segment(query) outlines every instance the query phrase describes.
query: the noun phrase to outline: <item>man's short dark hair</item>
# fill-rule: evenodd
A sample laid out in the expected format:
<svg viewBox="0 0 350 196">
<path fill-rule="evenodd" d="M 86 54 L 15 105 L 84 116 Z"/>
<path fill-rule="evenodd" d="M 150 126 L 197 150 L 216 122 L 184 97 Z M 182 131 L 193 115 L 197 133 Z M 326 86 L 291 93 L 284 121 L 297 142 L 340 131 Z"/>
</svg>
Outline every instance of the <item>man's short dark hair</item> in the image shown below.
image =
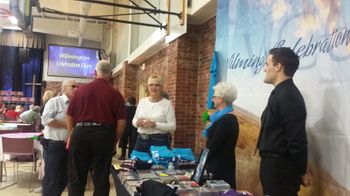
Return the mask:
<svg viewBox="0 0 350 196">
<path fill-rule="evenodd" d="M 272 60 L 274 64 L 274 65 L 278 63 L 282 64 L 284 68 L 284 73 L 286 76 L 293 77 L 294 73 L 295 73 L 299 66 L 299 57 L 291 48 L 287 47 L 281 47 L 277 48 L 272 48 L 269 52 L 270 55 L 272 55 Z"/>
</svg>

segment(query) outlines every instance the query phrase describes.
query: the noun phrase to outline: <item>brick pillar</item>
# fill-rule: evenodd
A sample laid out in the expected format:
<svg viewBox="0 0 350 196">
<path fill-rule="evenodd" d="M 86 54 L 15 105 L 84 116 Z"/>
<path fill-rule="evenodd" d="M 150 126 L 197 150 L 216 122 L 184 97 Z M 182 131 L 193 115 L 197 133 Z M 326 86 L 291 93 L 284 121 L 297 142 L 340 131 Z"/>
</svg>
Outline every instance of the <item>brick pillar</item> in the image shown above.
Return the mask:
<svg viewBox="0 0 350 196">
<path fill-rule="evenodd" d="M 197 87 L 198 79 L 197 81 L 199 58 L 198 47 L 199 41 L 198 36 L 199 30 L 198 26 L 189 26 L 187 33 L 176 40 L 177 44 L 177 51 L 176 56 L 177 62 L 173 69 L 177 68 L 176 71 L 171 71 L 172 78 L 174 76 L 175 96 L 175 101 L 174 105 L 176 116 L 177 123 L 177 127 L 176 131 L 174 135 L 174 146 L 179 147 L 189 147 L 194 149 L 196 144 L 195 140 L 196 138 L 196 125 L 197 121 L 196 116 L 197 99 L 196 101 L 197 93 Z"/>
<path fill-rule="evenodd" d="M 137 81 L 137 73 L 139 66 L 137 65 L 129 64 L 125 63 L 124 66 L 124 71 L 125 75 L 124 80 L 124 97 L 125 99 L 130 96 L 134 96 L 137 97 L 137 86 L 138 88 Z"/>
</svg>

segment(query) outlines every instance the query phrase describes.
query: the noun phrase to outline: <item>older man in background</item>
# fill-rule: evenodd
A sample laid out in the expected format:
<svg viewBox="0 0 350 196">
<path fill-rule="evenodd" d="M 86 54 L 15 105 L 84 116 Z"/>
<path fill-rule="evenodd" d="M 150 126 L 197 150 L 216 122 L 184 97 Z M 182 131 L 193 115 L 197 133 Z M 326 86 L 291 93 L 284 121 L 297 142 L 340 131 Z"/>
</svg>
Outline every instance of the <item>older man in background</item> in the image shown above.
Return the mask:
<svg viewBox="0 0 350 196">
<path fill-rule="evenodd" d="M 33 126 L 35 126 L 34 127 L 36 131 L 40 131 L 41 119 L 40 110 L 40 106 L 38 106 L 30 105 L 29 110 L 25 111 L 22 113 L 21 113 L 19 117 L 22 122 L 29 124 Z"/>
<path fill-rule="evenodd" d="M 68 156 L 68 152 L 66 149 L 66 141 L 68 133 L 66 124 L 65 119 L 65 115 L 68 107 L 69 101 L 73 96 L 78 86 L 75 80 L 67 80 L 62 83 L 62 95 L 53 98 L 48 101 L 43 112 L 42 119 L 42 123 L 45 127 L 43 132 L 44 134 L 44 138 L 42 141 L 44 151 L 45 171 L 45 175 L 42 182 L 42 190 L 43 196 L 60 196 L 64 190 L 67 185 L 68 177 L 68 170 L 67 166 Z"/>
</svg>

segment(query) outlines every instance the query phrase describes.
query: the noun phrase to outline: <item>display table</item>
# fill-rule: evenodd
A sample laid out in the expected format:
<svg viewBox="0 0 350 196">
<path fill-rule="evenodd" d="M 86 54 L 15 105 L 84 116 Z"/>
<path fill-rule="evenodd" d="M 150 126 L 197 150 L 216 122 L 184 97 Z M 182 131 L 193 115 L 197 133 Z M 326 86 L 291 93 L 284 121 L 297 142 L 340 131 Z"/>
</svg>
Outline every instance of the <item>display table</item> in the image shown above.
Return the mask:
<svg viewBox="0 0 350 196">
<path fill-rule="evenodd" d="M 21 124 L 19 123 L 0 123 L 0 130 L 13 130 L 17 129 L 18 124 Z"/>
<path fill-rule="evenodd" d="M 37 136 L 38 136 L 42 133 L 36 132 L 28 132 L 24 133 L 14 133 L 0 134 L 0 182 L 2 182 L 2 178 L 3 174 L 2 175 L 3 167 L 2 169 L 3 165 L 4 157 L 3 152 L 2 137 L 13 138 L 31 138 Z M 34 140 L 34 148 L 38 150 L 39 150 L 38 156 L 42 157 L 42 147 L 38 140 Z"/>
<path fill-rule="evenodd" d="M 120 178 L 119 177 L 117 172 L 114 168 L 112 165 L 110 168 L 110 172 L 114 180 L 116 193 L 117 196 L 129 196 L 134 194 L 129 193 L 126 188 L 127 187 L 124 187 L 122 183 Z"/>
<path fill-rule="evenodd" d="M 18 125 L 29 126 L 30 126 L 30 124 L 26 124 L 17 122 L 2 122 L 4 123 L 0 123 L 0 134 L 12 133 L 21 132 L 23 131 L 20 129 L 18 129 Z"/>
<path fill-rule="evenodd" d="M 225 186 L 214 188 L 206 186 L 199 187 L 199 185 L 193 181 L 191 181 L 187 174 L 192 173 L 193 170 L 157 170 L 141 170 L 130 172 L 121 171 L 118 173 L 112 165 L 110 171 L 114 180 L 115 184 L 116 194 L 119 196 L 133 196 L 136 191 L 136 187 L 142 183 L 142 181 L 151 179 L 157 181 L 167 184 L 172 184 L 170 185 L 177 188 L 177 195 L 199 195 L 205 193 L 205 194 L 218 195 L 222 192 L 229 190 L 227 182 Z"/>
</svg>

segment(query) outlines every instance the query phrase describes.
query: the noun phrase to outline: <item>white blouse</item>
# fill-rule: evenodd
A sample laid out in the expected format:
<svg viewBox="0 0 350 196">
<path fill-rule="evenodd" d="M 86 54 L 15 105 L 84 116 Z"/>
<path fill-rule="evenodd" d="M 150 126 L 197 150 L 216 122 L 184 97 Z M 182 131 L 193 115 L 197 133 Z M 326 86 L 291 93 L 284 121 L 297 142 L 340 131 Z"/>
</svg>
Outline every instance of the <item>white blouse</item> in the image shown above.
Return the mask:
<svg viewBox="0 0 350 196">
<path fill-rule="evenodd" d="M 134 127 L 135 125 L 138 129 L 139 134 L 140 133 L 147 134 L 164 134 L 170 132 L 175 131 L 176 127 L 176 122 L 174 110 L 170 101 L 164 98 L 158 102 L 150 102 L 148 97 L 144 98 L 142 98 L 137 106 L 136 112 L 132 122 Z M 136 123 L 138 119 L 141 119 L 152 120 L 156 122 L 156 127 L 154 128 L 147 128 L 137 127 Z"/>
</svg>

